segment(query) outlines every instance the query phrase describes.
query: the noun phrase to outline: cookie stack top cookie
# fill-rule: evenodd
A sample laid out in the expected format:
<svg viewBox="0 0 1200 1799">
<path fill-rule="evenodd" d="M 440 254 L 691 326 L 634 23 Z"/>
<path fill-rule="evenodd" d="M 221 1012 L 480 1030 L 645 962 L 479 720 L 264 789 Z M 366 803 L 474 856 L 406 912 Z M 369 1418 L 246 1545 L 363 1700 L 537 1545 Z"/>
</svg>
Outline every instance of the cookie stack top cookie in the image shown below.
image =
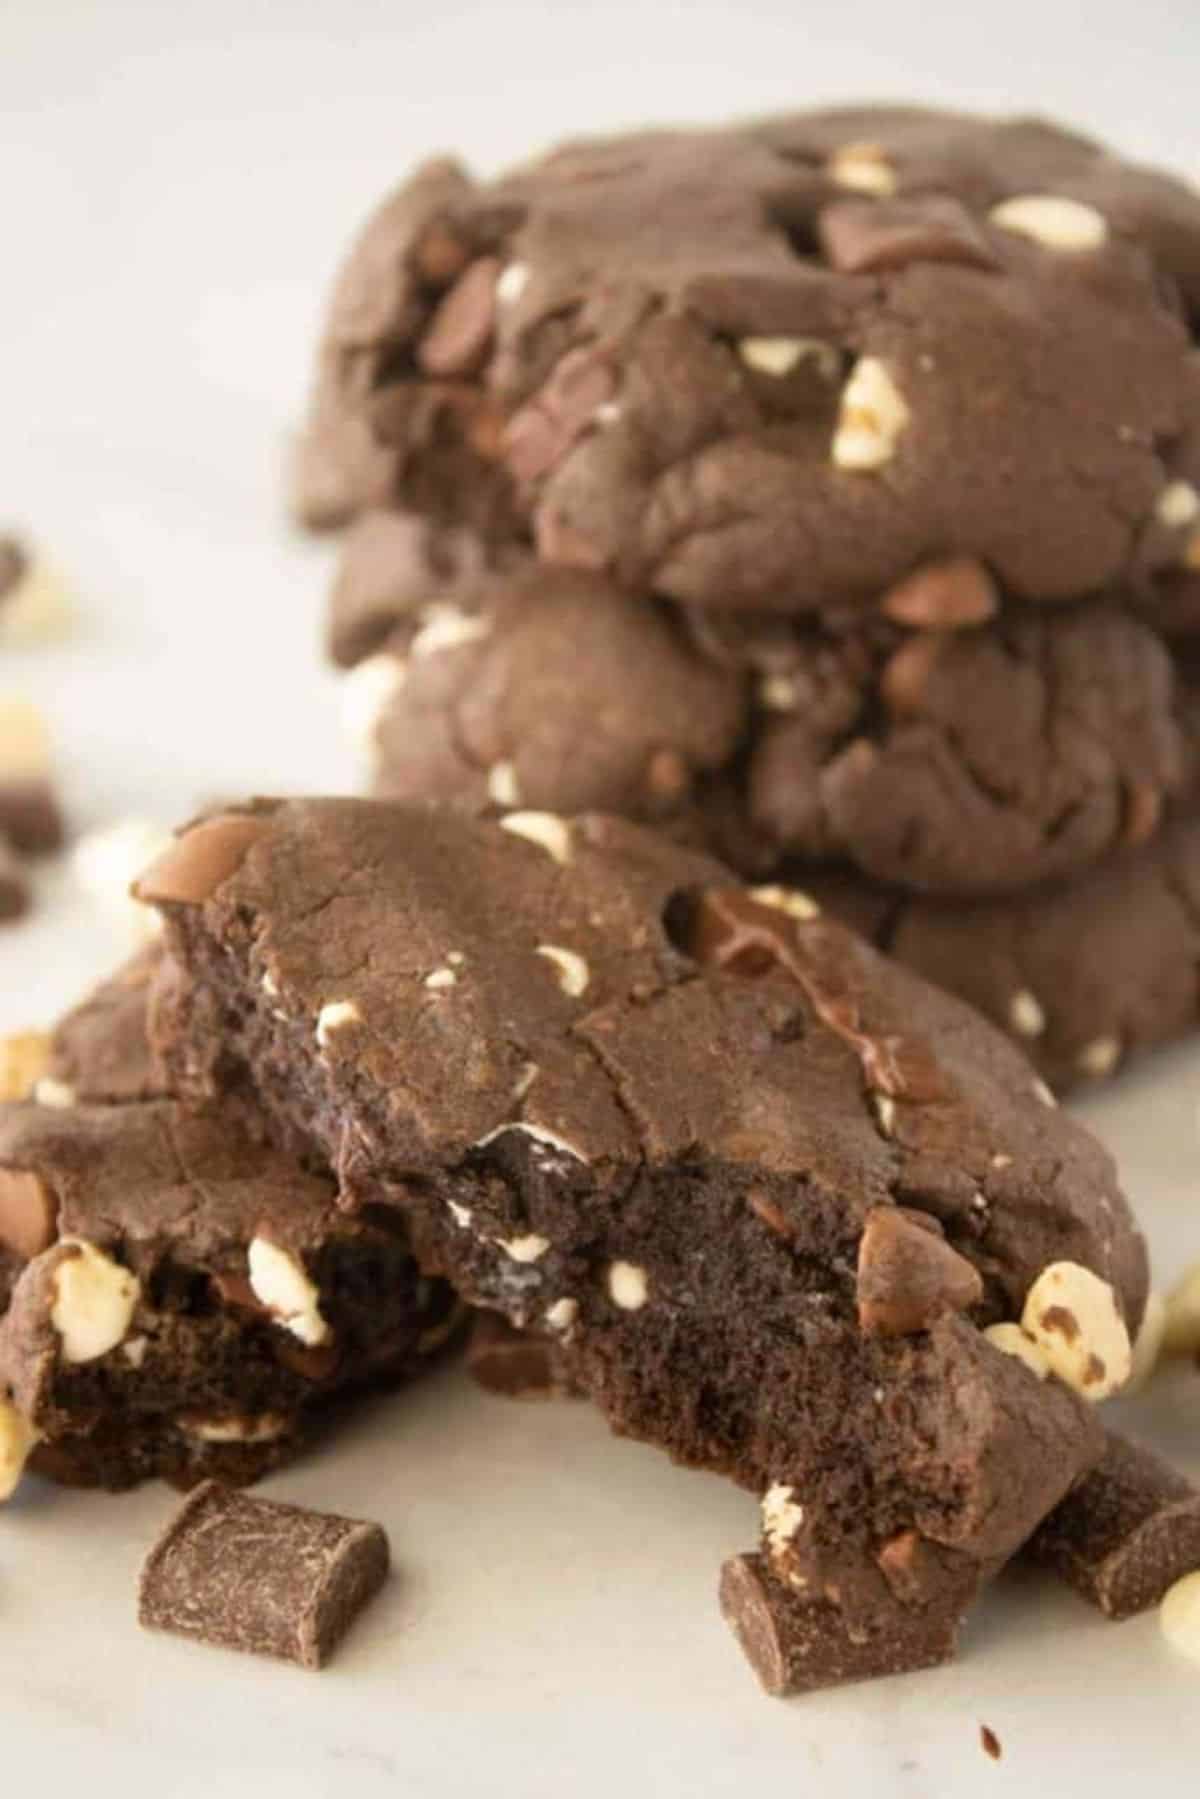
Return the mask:
<svg viewBox="0 0 1200 1799">
<path fill-rule="evenodd" d="M 885 109 L 814 114 L 721 131 L 659 132 L 565 147 L 493 183 L 477 184 L 455 162 L 430 163 L 376 212 L 345 264 L 330 307 L 300 485 L 304 516 L 327 522 L 360 513 L 334 603 L 332 649 L 346 662 L 389 647 L 409 668 L 384 712 L 380 763 L 387 792 L 558 807 L 597 805 L 696 831 L 750 869 L 793 855 L 847 860 L 871 877 L 932 894 L 989 895 L 1076 873 L 1123 845 L 1147 840 L 1192 779 L 1189 691 L 1162 639 L 1193 624 L 1200 593 L 1200 369 L 1187 318 L 1200 303 L 1200 203 L 1186 187 L 1044 123 Z"/>
</svg>

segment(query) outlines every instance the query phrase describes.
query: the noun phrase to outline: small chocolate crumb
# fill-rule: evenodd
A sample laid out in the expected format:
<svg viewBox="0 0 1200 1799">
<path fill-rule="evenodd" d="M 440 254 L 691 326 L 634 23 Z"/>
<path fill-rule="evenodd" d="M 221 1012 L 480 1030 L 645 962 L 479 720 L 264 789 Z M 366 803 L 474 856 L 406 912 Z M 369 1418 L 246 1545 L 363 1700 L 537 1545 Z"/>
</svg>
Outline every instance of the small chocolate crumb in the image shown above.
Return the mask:
<svg viewBox="0 0 1200 1799">
<path fill-rule="evenodd" d="M 1003 1750 L 1000 1740 L 996 1734 L 987 1724 L 981 1723 L 979 1728 L 981 1746 L 985 1753 L 992 1759 L 998 1761 L 1002 1758 Z"/>
</svg>

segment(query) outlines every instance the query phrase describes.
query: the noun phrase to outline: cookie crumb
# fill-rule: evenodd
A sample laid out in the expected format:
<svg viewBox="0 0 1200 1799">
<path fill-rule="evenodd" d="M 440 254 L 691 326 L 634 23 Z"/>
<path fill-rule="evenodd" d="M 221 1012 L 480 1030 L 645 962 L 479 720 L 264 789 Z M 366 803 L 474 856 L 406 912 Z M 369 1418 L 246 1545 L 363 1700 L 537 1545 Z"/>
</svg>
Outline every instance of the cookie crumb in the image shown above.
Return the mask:
<svg viewBox="0 0 1200 1799">
<path fill-rule="evenodd" d="M 996 1733 L 986 1723 L 981 1723 L 979 1727 L 980 1741 L 982 1749 L 991 1759 L 998 1761 L 1002 1758 L 1003 1752 L 1002 1745 Z"/>
</svg>

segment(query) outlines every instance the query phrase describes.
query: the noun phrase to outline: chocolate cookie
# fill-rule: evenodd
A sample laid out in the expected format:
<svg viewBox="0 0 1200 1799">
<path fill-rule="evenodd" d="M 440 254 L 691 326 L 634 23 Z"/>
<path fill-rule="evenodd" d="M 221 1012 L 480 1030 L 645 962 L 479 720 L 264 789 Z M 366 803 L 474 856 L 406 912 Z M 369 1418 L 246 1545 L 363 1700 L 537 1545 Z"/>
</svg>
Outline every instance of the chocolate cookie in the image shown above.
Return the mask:
<svg viewBox="0 0 1200 1799">
<path fill-rule="evenodd" d="M 886 621 L 842 636 L 787 620 L 696 613 L 627 597 L 595 575 L 528 569 L 464 580 L 408 612 L 397 591 L 387 646 L 352 676 L 376 759 L 376 790 L 385 797 L 446 800 L 477 807 L 526 804 L 563 813 L 593 807 L 650 822 L 709 845 L 748 873 L 769 872 L 788 856 L 845 861 L 878 879 L 918 892 L 970 896 L 1012 892 L 1084 869 L 1126 845 L 1148 840 L 1197 775 L 1189 715 L 1195 708 L 1195 679 L 1180 679 L 1162 642 L 1146 624 L 1105 603 L 1043 612 L 1024 607 L 990 620 L 917 630 Z M 351 570 L 379 515 L 366 516 L 346 554 Z M 370 616 L 380 624 L 385 613 L 376 594 Z"/>
<path fill-rule="evenodd" d="M 52 1102 L 0 1105 L 0 1311 L 0 1449 L 15 1444 L 1 1498 L 29 1455 L 36 1469 L 71 1484 L 123 1487 L 156 1473 L 184 1485 L 210 1474 L 250 1481 L 296 1452 L 349 1391 L 404 1375 L 452 1332 L 456 1312 L 445 1288 L 418 1275 L 398 1221 L 350 1219 L 338 1208 L 332 1181 L 263 1146 L 228 1110 L 192 1116 L 170 1097 L 136 1098 L 151 1085 L 145 1025 L 147 980 L 159 958 L 156 950 L 140 957 L 65 1020 L 55 1037 L 56 1064 L 73 1081 L 51 1083 Z"/>
<path fill-rule="evenodd" d="M 1194 971 L 1200 958 L 1200 819 L 1180 818 L 1143 849 L 1111 859 L 1072 881 L 988 901 L 957 903 L 920 898 L 875 886 L 860 877 L 806 869 L 795 874 L 814 899 L 918 973 L 970 1002 L 1018 1042 L 1057 1091 L 1108 1076 L 1134 1055 L 1196 1029 L 1200 1016 Z"/>
<path fill-rule="evenodd" d="M 164 1097 L 167 1090 L 161 1073 L 153 1064 L 147 1033 L 146 1014 L 154 978 L 169 978 L 169 971 L 162 971 L 161 945 L 148 944 L 65 1015 L 52 1033 L 46 1074 L 63 1100 L 110 1104 Z"/>
<path fill-rule="evenodd" d="M 307 518 L 330 523 L 382 502 L 479 528 L 493 542 L 530 542 L 546 562 L 613 572 L 622 584 L 694 605 L 838 616 L 903 608 L 914 573 L 966 556 L 1001 597 L 1045 605 L 1112 589 L 1186 621 L 1199 591 L 1200 374 L 1187 321 L 1200 305 L 1200 200 L 1178 181 L 1122 162 L 1096 144 L 1037 120 L 997 121 L 890 107 L 799 115 L 720 130 L 660 131 L 567 145 L 491 183 L 477 183 L 455 162 L 427 164 L 368 223 L 339 278 L 326 321 L 298 504 Z"/>
<path fill-rule="evenodd" d="M 929 1659 L 916 1613 L 934 1603 L 958 1616 L 981 1580 L 1020 1545 L 1104 1447 L 1089 1403 L 1123 1381 L 1146 1286 L 1145 1255 L 1104 1152 L 1054 1106 L 1022 1057 L 979 1018 L 777 890 L 746 896 L 719 865 L 614 820 L 511 817 L 500 822 L 345 800 L 262 803 L 194 825 L 141 880 L 140 897 L 160 906 L 183 977 L 155 1018 L 159 1047 L 180 1088 L 198 1099 L 253 1090 L 282 1145 L 328 1159 L 347 1205 L 400 1212 L 425 1270 L 446 1273 L 466 1298 L 554 1338 L 566 1378 L 599 1401 L 616 1429 L 657 1443 L 683 1462 L 727 1473 L 764 1496 L 765 1550 L 778 1577 L 819 1609 L 823 1655 L 808 1684 L 841 1677 L 867 1618 L 889 1607 L 887 1667 Z"/>
</svg>

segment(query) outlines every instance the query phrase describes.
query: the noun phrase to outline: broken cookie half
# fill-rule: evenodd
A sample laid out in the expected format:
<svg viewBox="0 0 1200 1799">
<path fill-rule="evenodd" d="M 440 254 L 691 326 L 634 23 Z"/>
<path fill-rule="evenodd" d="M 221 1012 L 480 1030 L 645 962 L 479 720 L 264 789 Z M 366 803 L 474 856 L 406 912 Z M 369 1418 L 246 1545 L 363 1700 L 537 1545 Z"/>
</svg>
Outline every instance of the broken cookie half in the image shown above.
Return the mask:
<svg viewBox="0 0 1200 1799">
<path fill-rule="evenodd" d="M 392 1381 L 413 1370 L 454 1327 L 454 1303 L 446 1287 L 419 1274 L 397 1216 L 373 1222 L 339 1210 L 332 1180 L 257 1142 L 247 1113 L 212 1107 L 192 1115 L 170 1096 L 104 1104 L 93 1095 L 140 1087 L 149 1062 L 133 1011 L 146 1000 L 145 957 L 90 997 L 58 1030 L 51 1053 L 71 1056 L 73 1081 L 67 1102 L 0 1105 L 0 1498 L 13 1491 L 25 1464 L 68 1484 L 121 1488 L 154 1474 L 185 1486 L 212 1474 L 241 1484 L 294 1455 L 352 1390 Z"/>
<path fill-rule="evenodd" d="M 154 1011 L 155 1040 L 174 1088 L 198 1104 L 250 1092 L 281 1147 L 327 1163 L 351 1215 L 401 1218 L 425 1272 L 445 1275 L 465 1299 L 552 1340 L 563 1378 L 598 1402 L 616 1430 L 656 1444 L 681 1462 L 726 1474 L 764 1497 L 763 1551 L 726 1576 L 726 1611 L 763 1617 L 781 1592 L 804 1649 L 779 1651 L 777 1691 L 943 1660 L 972 1597 L 1105 1452 L 1093 1399 L 1119 1381 L 1146 1297 L 1145 1252 L 1104 1150 L 1052 1107 L 1023 1057 L 973 1013 L 878 956 L 796 893 L 738 889 L 721 866 L 617 821 L 583 816 L 536 831 L 362 800 L 260 802 L 186 829 L 139 887 L 164 912 L 172 978 Z M 1071 1354 L 1010 1355 L 988 1327 L 1019 1324 L 1044 1270 L 1065 1267 L 1077 1338 Z"/>
</svg>

